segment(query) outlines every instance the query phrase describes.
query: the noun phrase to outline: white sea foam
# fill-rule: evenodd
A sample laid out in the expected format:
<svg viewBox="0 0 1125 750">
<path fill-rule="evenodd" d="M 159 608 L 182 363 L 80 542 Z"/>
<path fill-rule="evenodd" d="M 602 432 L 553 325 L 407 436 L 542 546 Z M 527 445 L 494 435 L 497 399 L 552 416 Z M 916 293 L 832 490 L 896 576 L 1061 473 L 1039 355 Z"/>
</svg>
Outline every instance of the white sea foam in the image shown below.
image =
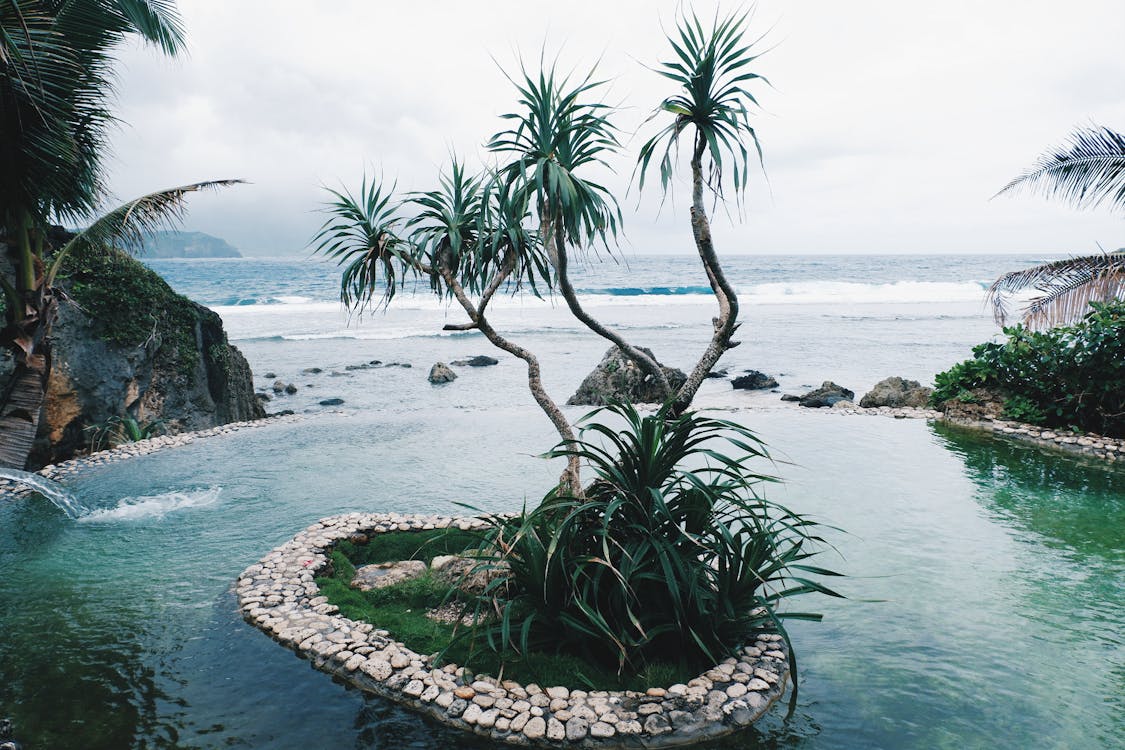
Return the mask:
<svg viewBox="0 0 1125 750">
<path fill-rule="evenodd" d="M 174 491 L 151 496 L 126 497 L 119 501 L 115 506 L 96 510 L 77 519 L 81 522 L 101 522 L 134 521 L 154 518 L 159 519 L 171 512 L 208 506 L 218 501 L 222 488 L 217 486 L 183 491 Z"/>
</svg>

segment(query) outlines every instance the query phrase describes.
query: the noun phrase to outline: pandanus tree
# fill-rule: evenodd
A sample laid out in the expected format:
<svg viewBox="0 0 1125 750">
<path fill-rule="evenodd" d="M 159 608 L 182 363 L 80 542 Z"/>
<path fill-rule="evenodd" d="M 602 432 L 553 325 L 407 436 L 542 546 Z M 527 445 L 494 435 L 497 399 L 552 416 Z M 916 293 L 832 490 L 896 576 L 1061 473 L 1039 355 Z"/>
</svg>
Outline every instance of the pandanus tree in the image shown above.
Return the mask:
<svg viewBox="0 0 1125 750">
<path fill-rule="evenodd" d="M 576 439 L 570 423 L 543 386 L 539 361 L 533 353 L 502 335 L 488 320 L 488 305 L 502 288 L 538 290 L 552 285 L 551 270 L 538 234 L 526 228 L 527 199 L 491 175 L 471 176 L 455 157 L 447 173 L 440 174 L 438 190 L 395 195 L 395 186 L 364 179 L 358 194 L 328 189 L 333 199 L 324 207 L 329 216 L 316 235 L 315 249 L 344 267 L 340 287 L 343 304 L 361 312 L 367 307 L 387 304 L 408 279 L 427 279 L 434 294 L 454 300 L 463 310 L 469 322 L 450 327 L 462 330 L 477 329 L 495 346 L 526 362 L 529 391 L 565 442 Z M 576 493 L 581 491 L 578 458 L 570 459 L 559 483 Z"/>
<path fill-rule="evenodd" d="M 172 56 L 183 48 L 183 31 L 173 3 L 166 0 L 13 0 L 0 4 L 0 245 L 6 246 L 12 276 L 0 275 L 4 304 L 4 324 L 0 331 L 0 342 L 12 355 L 15 368 L 0 393 L 0 466 L 23 467 L 33 440 L 51 368 L 50 332 L 57 313 L 58 295 L 54 285 L 63 257 L 79 243 L 122 243 L 135 246 L 141 235 L 164 219 L 179 216 L 186 193 L 230 181 L 189 185 L 144 196 L 94 221 L 87 230 L 60 249 L 50 245 L 51 224 L 89 222 L 105 198 L 102 157 L 114 118 L 108 106 L 112 96 L 114 49 L 129 37 L 138 37 Z"/>
<path fill-rule="evenodd" d="M 1125 251 L 1119 250 L 1065 259 L 1005 274 L 990 286 L 989 295 L 997 321 L 1003 324 L 1010 314 L 1011 297 L 1028 290 L 1038 292 L 1021 311 L 1020 318 L 1029 327 L 1042 328 L 1073 324 L 1089 312 L 1089 303 L 1125 299 Z M 1105 207 L 1114 212 L 1125 214 L 1125 135 L 1104 127 L 1093 126 L 1075 130 L 1063 146 L 1044 153 L 1033 167 L 1007 184 L 997 195 L 1026 191 L 1038 192 L 1050 198 L 1058 198 L 1080 209 Z"/>
<path fill-rule="evenodd" d="M 357 197 L 345 191 L 331 191 L 330 215 L 314 241 L 318 250 L 344 265 L 340 297 L 347 306 L 361 309 L 376 300 L 387 302 L 407 274 L 427 275 L 435 292 L 455 298 L 470 318 L 456 329 L 477 328 L 494 344 L 527 362 L 532 393 L 565 441 L 574 440 L 573 429 L 542 387 L 537 359 L 502 336 L 487 321 L 486 308 L 496 291 L 508 282 L 559 292 L 575 318 L 617 347 L 657 383 L 672 418 L 686 411 L 704 378 L 725 351 L 736 345 L 730 338 L 737 326 L 738 300 L 719 263 L 703 203 L 704 184 L 719 198 L 728 170 L 741 197 L 750 168 L 745 139 L 758 143 L 747 112 L 755 101 L 744 84 L 761 77 L 745 70 L 757 58 L 743 41 L 747 15 L 718 18 L 708 30 L 694 17 L 683 17 L 678 30 L 682 43 L 670 39 L 679 59 L 664 65 L 663 73 L 683 86 L 681 93 L 665 101 L 660 111 L 674 113 L 675 119 L 643 146 L 639 163 L 641 182 L 658 151 L 663 188 L 668 189 L 681 132 L 694 138 L 692 224 L 698 251 L 720 307 L 712 339 L 682 388 L 674 389 L 658 360 L 585 311 L 570 278 L 571 255 L 597 248 L 611 250 L 623 220 L 618 201 L 595 176 L 621 147 L 611 108 L 596 97 L 604 83 L 591 74 L 561 75 L 553 64 L 513 80 L 519 96 L 519 109 L 502 117 L 510 126 L 488 139 L 488 150 L 504 160 L 485 178 L 467 178 L 458 164 L 436 193 L 415 193 L 396 200 L 380 186 L 364 184 Z M 571 457 L 562 483 L 579 493 L 577 458 Z"/>
<path fill-rule="evenodd" d="M 718 201 L 724 198 L 724 186 L 730 180 L 737 200 L 742 201 L 750 170 L 748 143 L 752 144 L 761 163 L 762 153 L 755 129 L 750 123 L 749 111 L 758 102 L 747 87 L 751 82 L 767 80 L 748 68 L 757 58 L 754 41 L 745 41 L 748 12 L 715 19 L 709 29 L 694 15 L 681 17 L 676 36 L 669 39 L 676 57 L 660 65 L 657 72 L 680 87 L 678 92 L 665 100 L 649 120 L 672 118 L 642 146 L 637 163 L 638 187 L 643 190 L 647 173 L 658 163 L 661 188 L 667 196 L 673 178 L 682 138 L 689 139 L 692 192 L 690 219 L 695 246 L 720 309 L 709 345 L 675 396 L 673 415 L 688 407 L 707 374 L 725 352 L 739 344 L 731 339 L 738 327 L 739 306 L 736 291 L 724 273 L 715 246 L 704 200 L 708 192 Z"/>
</svg>

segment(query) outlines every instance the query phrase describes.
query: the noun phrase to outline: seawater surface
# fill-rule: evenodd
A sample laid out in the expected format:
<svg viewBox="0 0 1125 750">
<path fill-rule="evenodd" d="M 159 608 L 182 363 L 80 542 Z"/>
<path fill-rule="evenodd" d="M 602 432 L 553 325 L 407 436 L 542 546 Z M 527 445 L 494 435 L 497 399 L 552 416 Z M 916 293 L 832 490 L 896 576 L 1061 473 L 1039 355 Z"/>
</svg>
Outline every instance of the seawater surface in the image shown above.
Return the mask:
<svg viewBox="0 0 1125 750">
<path fill-rule="evenodd" d="M 536 456 L 556 442 L 549 424 L 527 393 L 524 363 L 493 351 L 478 334 L 441 332 L 444 322 L 462 322 L 457 310 L 421 291 L 402 290 L 388 310 L 350 319 L 335 300 L 338 270 L 314 259 L 152 262 L 176 289 L 220 312 L 231 339 L 248 356 L 260 391 L 277 379 L 297 385 L 297 394 L 275 396 L 268 406 L 308 414 L 307 421 L 265 426 L 89 471 L 66 484 L 92 512 L 75 522 L 44 499 L 0 497 L 0 717 L 13 717 L 18 737 L 29 748 L 434 748 L 483 746 L 382 701 L 345 689 L 240 620 L 231 585 L 245 567 L 319 517 L 351 511 L 460 512 L 459 501 L 487 510 L 511 510 L 538 501 L 561 469 Z M 734 392 L 726 380 L 708 380 L 697 399 L 755 428 L 771 447 L 784 483 L 769 487 L 770 496 L 836 527 L 824 564 L 849 576 L 838 586 L 849 598 L 801 603 L 826 619 L 792 626 L 803 682 L 797 714 L 787 723 L 776 709 L 755 729 L 718 745 L 733 748 L 1111 748 L 1125 733 L 1125 471 L 922 422 L 816 413 L 781 406 L 777 395 Z M 743 299 L 742 345 L 727 354 L 720 367 L 764 369 L 792 393 L 829 378 L 858 392 L 890 374 L 926 381 L 999 331 L 984 306 L 984 287 L 998 274 L 1038 260 L 1008 256 L 733 258 L 727 264 Z M 578 285 L 589 308 L 672 365 L 688 366 L 706 343 L 714 310 L 696 263 L 687 258 L 634 258 L 626 265 L 590 265 Z M 499 299 L 493 318 L 500 329 L 541 356 L 547 389 L 564 401 L 608 347 L 575 324 L 558 302 L 526 296 Z M 431 364 L 476 354 L 497 355 L 497 367 L 459 368 L 456 382 L 435 388 L 424 378 Z M 326 398 L 344 398 L 341 415 L 318 406 Z M 361 367 L 375 360 L 413 367 Z"/>
</svg>

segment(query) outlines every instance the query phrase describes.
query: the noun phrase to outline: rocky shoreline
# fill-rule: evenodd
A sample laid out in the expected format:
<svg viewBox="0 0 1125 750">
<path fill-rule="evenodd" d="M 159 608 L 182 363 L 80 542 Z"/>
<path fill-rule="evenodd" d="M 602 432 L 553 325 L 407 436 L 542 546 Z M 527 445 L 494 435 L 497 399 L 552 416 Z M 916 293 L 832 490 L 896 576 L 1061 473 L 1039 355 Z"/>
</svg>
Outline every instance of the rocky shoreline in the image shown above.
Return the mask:
<svg viewBox="0 0 1125 750">
<path fill-rule="evenodd" d="M 320 593 L 314 577 L 328 565 L 328 552 L 335 543 L 358 533 L 369 535 L 375 545 L 379 534 L 395 531 L 420 531 L 453 526 L 467 530 L 484 524 L 480 519 L 414 515 L 353 513 L 324 519 L 313 524 L 242 572 L 235 587 L 244 619 L 344 683 L 405 705 L 445 725 L 510 744 L 528 746 L 590 748 L 658 748 L 680 746 L 720 737 L 748 726 L 764 714 L 784 693 L 789 677 L 787 649 L 780 635 L 761 635 L 756 642 L 687 683 L 636 691 L 589 691 L 476 677 L 458 665 L 435 666 L 431 656 L 417 654 L 371 623 L 356 622 L 342 616 Z"/>
</svg>

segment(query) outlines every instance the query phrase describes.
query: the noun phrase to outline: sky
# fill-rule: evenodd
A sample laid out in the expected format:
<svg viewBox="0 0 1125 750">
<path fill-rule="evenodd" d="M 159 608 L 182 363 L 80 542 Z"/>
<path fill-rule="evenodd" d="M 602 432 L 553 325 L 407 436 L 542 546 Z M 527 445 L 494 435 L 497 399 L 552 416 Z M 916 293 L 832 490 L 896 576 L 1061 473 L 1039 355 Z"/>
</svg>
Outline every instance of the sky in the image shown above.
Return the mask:
<svg viewBox="0 0 1125 750">
<path fill-rule="evenodd" d="M 248 255 L 304 255 L 323 217 L 324 186 L 356 188 L 365 171 L 407 190 L 431 190 L 452 150 L 476 168 L 490 159 L 482 145 L 517 105 L 515 89 L 505 76 L 539 63 L 542 50 L 563 69 L 584 72 L 596 64 L 626 146 L 609 174 L 589 174 L 612 187 L 626 213 L 621 246 L 625 254 L 693 253 L 688 214 L 689 186 L 682 177 L 667 202 L 648 186 L 642 195 L 630 183 L 636 154 L 653 126 L 644 121 L 674 88 L 650 68 L 670 56 L 666 33 L 675 26 L 679 2 L 616 0 L 428 2 L 248 0 L 178 0 L 188 35 L 188 53 L 170 61 L 137 44 L 120 50 L 118 111 L 123 124 L 114 137 L 109 186 L 117 202 L 155 190 L 206 179 L 241 178 L 251 183 L 193 198 L 184 228 L 222 236 Z M 760 0 L 751 23 L 752 36 L 764 35 L 755 69 L 771 82 L 754 90 L 762 107 L 751 115 L 764 152 L 765 170 L 754 172 L 744 211 L 719 206 L 712 217 L 719 253 L 1089 253 L 1125 245 L 1125 221 L 1105 209 L 1081 212 L 1035 195 L 991 197 L 1076 127 L 1096 123 L 1125 132 L 1125 4 L 1118 0 L 944 0 L 940 3 L 897 0 Z M 704 18 L 744 6 L 702 0 L 688 5 Z"/>
</svg>

